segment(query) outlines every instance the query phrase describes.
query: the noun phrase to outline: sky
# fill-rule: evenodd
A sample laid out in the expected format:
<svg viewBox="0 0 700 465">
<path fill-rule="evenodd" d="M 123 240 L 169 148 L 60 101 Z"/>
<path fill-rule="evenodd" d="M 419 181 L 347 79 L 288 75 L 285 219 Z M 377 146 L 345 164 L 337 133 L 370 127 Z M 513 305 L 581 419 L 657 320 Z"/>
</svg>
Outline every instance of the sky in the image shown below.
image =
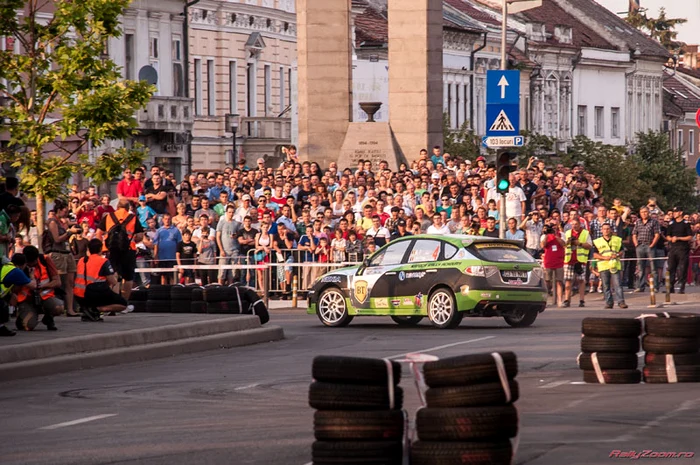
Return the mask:
<svg viewBox="0 0 700 465">
<path fill-rule="evenodd" d="M 686 18 L 688 22 L 678 27 L 679 34 L 678 39 L 689 44 L 700 44 L 700 0 L 639 0 L 641 8 L 648 8 L 647 15 L 653 17 L 657 17 L 660 7 L 666 7 L 667 17 L 678 18 Z M 595 0 L 615 13 L 625 12 L 628 10 L 629 0 Z"/>
</svg>

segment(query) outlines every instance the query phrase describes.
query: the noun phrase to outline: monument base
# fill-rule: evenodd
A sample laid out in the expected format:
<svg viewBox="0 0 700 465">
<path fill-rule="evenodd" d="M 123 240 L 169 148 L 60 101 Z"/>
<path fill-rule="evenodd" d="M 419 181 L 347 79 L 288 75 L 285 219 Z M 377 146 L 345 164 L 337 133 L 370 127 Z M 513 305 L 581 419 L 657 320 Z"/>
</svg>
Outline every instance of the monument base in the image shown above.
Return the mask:
<svg viewBox="0 0 700 465">
<path fill-rule="evenodd" d="M 375 172 L 381 161 L 387 161 L 389 169 L 395 172 L 405 160 L 393 134 L 389 122 L 351 122 L 349 126 L 337 162 L 339 171 L 349 168 L 356 168 L 359 160 L 370 161 Z"/>
</svg>

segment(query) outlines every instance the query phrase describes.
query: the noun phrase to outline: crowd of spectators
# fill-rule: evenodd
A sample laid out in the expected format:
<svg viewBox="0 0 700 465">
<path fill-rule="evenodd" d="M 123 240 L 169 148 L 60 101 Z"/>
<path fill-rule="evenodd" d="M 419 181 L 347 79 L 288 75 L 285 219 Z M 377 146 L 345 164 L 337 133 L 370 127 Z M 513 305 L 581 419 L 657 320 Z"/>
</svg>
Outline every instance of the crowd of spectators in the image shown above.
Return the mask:
<svg viewBox="0 0 700 465">
<path fill-rule="evenodd" d="M 126 169 L 116 188 L 118 199 L 129 201 L 144 233 L 136 245 L 137 267 L 173 268 L 176 264 L 238 264 L 279 263 L 275 284 L 286 294 L 291 290 L 291 277 L 297 273 L 294 262 L 334 263 L 357 262 L 391 240 L 411 234 L 472 234 L 499 237 L 500 196 L 495 189 L 496 167 L 481 156 L 472 161 L 451 156 L 435 146 L 431 153 L 422 149 L 417 159 L 391 170 L 387 161 L 358 160 L 357 165 L 340 170 L 335 162 L 324 169 L 312 161 L 299 161 L 294 145 L 284 149 L 285 160 L 277 167 L 260 158 L 250 167 L 244 159 L 222 170 L 187 174 L 182 180 L 158 166 Z M 690 267 L 677 266 L 679 275 L 687 267 L 687 276 L 678 282 L 699 284 L 700 222 L 699 212 L 674 213 L 672 207 L 662 211 L 653 198 L 641 214 L 653 221 L 651 229 L 643 219 L 620 199 L 607 199 L 602 181 L 580 165 L 551 164 L 532 156 L 511 174 L 509 191 L 505 198 L 506 238 L 522 240 L 525 248 L 537 259 L 543 259 L 543 252 L 558 247 L 547 234 L 561 235 L 566 261 L 562 281 L 567 283 L 567 305 L 572 291 L 578 290 L 583 303 L 585 293 L 603 291 L 595 265 L 593 241 L 602 236 L 602 224 L 610 224 L 614 235 L 622 238 L 624 260 L 620 285 L 640 291 L 645 290 L 647 262 L 661 287 L 665 261 L 647 259 L 667 256 L 673 243 L 666 234 L 674 219 L 687 222 L 692 231 L 692 241 L 686 241 Z M 68 195 L 69 203 L 64 215 L 55 209 L 48 217 L 59 227 L 77 226 L 66 244 L 75 260 L 85 256 L 89 240 L 95 236 L 102 219 L 113 210 L 115 199 L 91 186 L 84 190 L 75 184 Z M 6 226 L 13 223 L 11 210 L 0 216 L 0 243 L 8 256 L 33 243 L 35 215 L 9 235 Z M 262 270 L 180 272 L 180 282 L 225 283 L 240 279 L 254 285 L 262 279 Z M 566 235 L 579 237 L 577 223 L 587 232 L 589 262 L 581 279 L 574 268 L 578 256 Z M 310 284 L 321 268 L 305 268 L 298 272 L 302 290 Z M 143 272 L 136 280 L 147 286 L 154 278 L 168 283 L 172 274 L 162 273 L 159 278 Z"/>
</svg>

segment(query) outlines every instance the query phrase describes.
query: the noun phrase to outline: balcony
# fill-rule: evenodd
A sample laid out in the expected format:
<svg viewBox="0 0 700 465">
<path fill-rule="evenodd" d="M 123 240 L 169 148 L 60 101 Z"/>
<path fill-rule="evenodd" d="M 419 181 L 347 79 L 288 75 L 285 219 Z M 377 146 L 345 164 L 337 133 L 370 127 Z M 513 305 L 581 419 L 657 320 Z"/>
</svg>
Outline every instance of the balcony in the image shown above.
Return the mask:
<svg viewBox="0 0 700 465">
<path fill-rule="evenodd" d="M 153 96 L 145 108 L 138 111 L 138 121 L 139 129 L 144 130 L 150 130 L 170 132 L 185 132 L 192 129 L 194 122 L 194 118 L 193 99 L 180 97 Z"/>
<path fill-rule="evenodd" d="M 291 118 L 277 117 L 243 117 L 241 120 L 241 135 L 245 140 L 254 139 L 276 140 L 280 143 L 288 143 L 291 138 Z"/>
</svg>

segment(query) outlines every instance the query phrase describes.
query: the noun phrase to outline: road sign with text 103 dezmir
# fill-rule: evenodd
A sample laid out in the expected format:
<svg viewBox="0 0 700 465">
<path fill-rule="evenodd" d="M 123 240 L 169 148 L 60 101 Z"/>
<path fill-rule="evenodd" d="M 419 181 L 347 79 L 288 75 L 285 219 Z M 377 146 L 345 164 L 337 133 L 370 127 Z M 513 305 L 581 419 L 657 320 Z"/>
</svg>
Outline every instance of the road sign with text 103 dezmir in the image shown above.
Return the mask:
<svg viewBox="0 0 700 465">
<path fill-rule="evenodd" d="M 486 135 L 490 137 L 509 136 L 515 136 L 519 135 L 520 106 L 520 71 L 500 71 L 492 70 L 487 72 L 487 130 Z"/>
</svg>

